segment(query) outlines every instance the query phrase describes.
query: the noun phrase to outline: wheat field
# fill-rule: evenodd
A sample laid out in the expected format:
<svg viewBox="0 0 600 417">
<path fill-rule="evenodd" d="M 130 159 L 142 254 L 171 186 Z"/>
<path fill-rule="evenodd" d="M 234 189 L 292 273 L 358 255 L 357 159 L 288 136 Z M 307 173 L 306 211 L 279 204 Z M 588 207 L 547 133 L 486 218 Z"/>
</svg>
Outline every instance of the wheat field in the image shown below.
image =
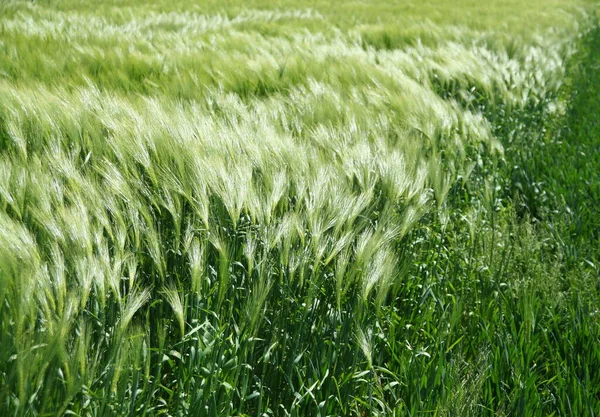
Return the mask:
<svg viewBox="0 0 600 417">
<path fill-rule="evenodd" d="M 123 0 L 95 2 L 68 0 L 0 1 L 0 416 L 549 416 L 600 415 L 600 229 L 595 202 L 599 202 L 597 100 L 597 5 L 592 0 L 392 1 L 357 2 L 235 0 L 194 2 Z"/>
</svg>

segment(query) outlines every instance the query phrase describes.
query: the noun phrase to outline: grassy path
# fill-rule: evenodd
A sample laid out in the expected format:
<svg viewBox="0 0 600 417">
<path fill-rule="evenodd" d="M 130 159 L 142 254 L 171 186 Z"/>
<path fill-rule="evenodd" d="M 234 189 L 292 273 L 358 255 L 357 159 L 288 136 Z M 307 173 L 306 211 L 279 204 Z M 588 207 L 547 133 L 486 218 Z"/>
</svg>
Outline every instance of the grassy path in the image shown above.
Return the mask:
<svg viewBox="0 0 600 417">
<path fill-rule="evenodd" d="M 539 277 L 543 282 L 537 284 L 543 293 L 544 284 L 554 288 L 553 294 L 566 297 L 562 302 L 556 302 L 554 311 L 541 320 L 541 326 L 551 337 L 540 345 L 547 355 L 546 367 L 554 362 L 563 370 L 556 375 L 559 389 L 554 397 L 555 404 L 546 410 L 556 412 L 560 415 L 600 415 L 600 392 L 597 387 L 600 376 L 597 365 L 600 360 L 597 344 L 600 290 L 600 31 L 597 27 L 588 37 L 579 56 L 579 61 L 573 65 L 570 104 L 563 120 L 557 122 L 558 129 L 549 139 L 541 140 L 525 151 L 527 157 L 520 156 L 529 183 L 520 197 L 530 214 L 539 220 L 541 227 L 535 226 L 537 242 L 552 242 L 553 250 L 537 250 L 532 264 L 539 262 L 543 269 Z M 527 415 L 532 412 L 530 395 L 523 393 L 528 399 L 521 408 L 516 401 L 512 410 L 518 415 Z M 547 381 L 538 380 L 535 384 L 537 393 L 543 392 Z M 547 307 L 554 303 L 542 297 L 538 300 Z M 549 251 L 557 256 L 551 261 L 547 257 Z M 535 344 L 537 337 L 533 336 L 531 343 Z"/>
<path fill-rule="evenodd" d="M 498 172 L 496 178 L 519 190 L 506 199 L 492 195 L 494 210 L 483 209 L 472 217 L 472 196 L 464 208 L 458 205 L 445 231 L 424 235 L 423 258 L 433 274 L 444 278 L 424 282 L 441 300 L 444 294 L 453 294 L 452 302 L 443 308 L 431 307 L 432 317 L 415 325 L 432 333 L 429 323 L 436 323 L 432 331 L 448 326 L 448 335 L 440 332 L 433 337 L 432 361 L 425 365 L 429 393 L 444 390 L 433 381 L 444 380 L 441 370 L 465 360 L 465 369 L 457 371 L 456 380 L 447 379 L 444 386 L 451 393 L 442 401 L 434 399 L 432 405 L 412 394 L 421 382 L 417 380 L 404 397 L 411 415 L 418 415 L 423 410 L 437 408 L 442 415 L 579 416 L 597 416 L 600 412 L 600 282 L 598 273 L 600 220 L 600 118 L 600 30 L 590 33 L 572 67 L 569 106 L 562 117 L 549 121 L 540 121 L 539 132 L 526 131 L 506 151 L 507 170 Z M 486 201 L 480 186 L 470 189 L 475 201 Z M 467 237 L 460 219 L 466 219 L 476 232 Z M 409 370 L 402 373 L 404 380 L 410 381 L 414 374 Z M 434 247 L 449 248 L 446 253 L 436 253 Z M 399 312 L 399 316 L 410 314 L 410 308 Z M 456 347 L 451 337 L 461 337 Z M 447 361 L 444 366 L 436 366 L 435 361 Z"/>
<path fill-rule="evenodd" d="M 519 179 L 525 179 L 525 191 L 519 196 L 529 213 L 540 220 L 551 229 L 553 238 L 557 243 L 564 272 L 585 266 L 600 272 L 598 264 L 600 260 L 600 30 L 596 29 L 588 37 L 579 56 L 579 60 L 573 65 L 574 69 L 571 80 L 571 95 L 565 117 L 556 123 L 553 134 L 548 139 L 540 140 L 517 158 L 525 171 Z M 515 151 L 521 153 L 522 148 Z"/>
<path fill-rule="evenodd" d="M 582 261 L 592 262 L 597 266 L 600 256 L 600 30 L 594 30 L 587 45 L 586 58 L 574 78 L 572 105 L 569 113 L 566 127 L 560 141 L 553 145 L 552 154 L 547 155 L 543 180 L 547 183 L 550 190 L 562 201 L 564 209 L 563 213 L 565 228 L 564 237 L 566 261 L 570 265 Z"/>
</svg>

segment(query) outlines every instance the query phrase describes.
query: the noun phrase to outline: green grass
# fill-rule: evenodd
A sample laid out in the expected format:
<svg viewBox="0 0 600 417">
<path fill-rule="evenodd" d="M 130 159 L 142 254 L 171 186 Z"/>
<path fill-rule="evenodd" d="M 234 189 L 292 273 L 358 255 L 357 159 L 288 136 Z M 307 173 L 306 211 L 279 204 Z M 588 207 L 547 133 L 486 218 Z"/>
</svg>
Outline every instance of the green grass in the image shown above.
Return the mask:
<svg viewBox="0 0 600 417">
<path fill-rule="evenodd" d="M 598 198 L 600 35 L 594 1 L 460 1 L 346 2 L 248 1 L 170 2 L 40 0 L 33 2 L 0 0 L 0 416 L 245 416 L 597 416 L 600 412 L 600 297 Z"/>
</svg>

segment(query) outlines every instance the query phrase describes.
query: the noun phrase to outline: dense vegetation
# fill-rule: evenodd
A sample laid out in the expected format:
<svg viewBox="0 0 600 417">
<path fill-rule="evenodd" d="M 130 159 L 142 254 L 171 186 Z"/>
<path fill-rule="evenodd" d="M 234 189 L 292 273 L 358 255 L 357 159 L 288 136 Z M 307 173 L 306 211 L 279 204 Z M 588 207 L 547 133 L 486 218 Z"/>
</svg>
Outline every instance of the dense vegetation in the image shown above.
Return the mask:
<svg viewBox="0 0 600 417">
<path fill-rule="evenodd" d="M 600 34 L 592 0 L 388 1 L 359 2 L 235 0 L 213 1 L 143 1 L 0 0 L 0 416 L 420 416 L 597 416 L 600 412 Z"/>
</svg>

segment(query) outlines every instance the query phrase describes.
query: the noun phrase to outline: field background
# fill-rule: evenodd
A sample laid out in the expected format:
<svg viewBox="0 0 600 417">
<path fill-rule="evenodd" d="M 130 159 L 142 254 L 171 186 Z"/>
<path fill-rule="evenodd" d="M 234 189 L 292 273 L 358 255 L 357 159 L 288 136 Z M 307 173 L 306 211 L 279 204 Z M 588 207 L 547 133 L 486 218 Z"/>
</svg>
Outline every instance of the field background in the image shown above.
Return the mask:
<svg viewBox="0 0 600 417">
<path fill-rule="evenodd" d="M 595 0 L 390 1 L 155 1 L 0 0 L 0 416 L 421 416 L 597 416 L 600 411 L 600 41 Z"/>
</svg>

